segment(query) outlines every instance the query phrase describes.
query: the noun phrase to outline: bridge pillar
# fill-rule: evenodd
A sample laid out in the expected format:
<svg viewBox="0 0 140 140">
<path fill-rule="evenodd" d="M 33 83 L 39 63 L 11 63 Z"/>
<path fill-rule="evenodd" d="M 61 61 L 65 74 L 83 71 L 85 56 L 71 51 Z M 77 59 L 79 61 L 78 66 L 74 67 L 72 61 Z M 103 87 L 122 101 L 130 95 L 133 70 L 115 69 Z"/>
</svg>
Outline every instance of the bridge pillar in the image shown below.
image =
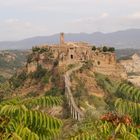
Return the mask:
<svg viewBox="0 0 140 140">
<path fill-rule="evenodd" d="M 73 108 L 71 104 L 70 105 L 70 111 L 73 118 Z"/>
<path fill-rule="evenodd" d="M 73 119 L 75 119 L 75 111 L 73 107 Z"/>
</svg>

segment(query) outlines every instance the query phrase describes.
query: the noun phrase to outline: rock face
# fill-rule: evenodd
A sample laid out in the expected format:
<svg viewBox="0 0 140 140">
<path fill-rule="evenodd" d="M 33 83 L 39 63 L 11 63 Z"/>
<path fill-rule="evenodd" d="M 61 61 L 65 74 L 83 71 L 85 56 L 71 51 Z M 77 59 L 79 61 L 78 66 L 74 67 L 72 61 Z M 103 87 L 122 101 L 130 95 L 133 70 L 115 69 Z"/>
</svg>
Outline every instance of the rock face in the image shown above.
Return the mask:
<svg viewBox="0 0 140 140">
<path fill-rule="evenodd" d="M 126 71 L 128 74 L 128 81 L 132 82 L 134 85 L 139 86 L 140 86 L 140 56 L 139 55 L 135 53 L 136 54 L 134 54 L 127 60 L 121 60 L 120 63 L 126 70 Z"/>
<path fill-rule="evenodd" d="M 136 73 L 140 72 L 140 56 L 135 53 L 136 54 L 132 55 L 130 59 L 126 60 L 122 60 L 121 59 L 120 64 L 123 65 L 127 72 L 128 73 Z"/>
<path fill-rule="evenodd" d="M 65 42 L 64 39 L 64 33 L 61 33 L 60 36 L 60 44 L 54 45 L 49 45 L 37 46 L 34 48 L 32 49 L 36 50 L 35 49 L 39 50 L 40 53 L 35 53 L 32 60 L 34 60 L 27 64 L 28 72 L 32 72 L 36 70 L 37 64 L 41 64 L 44 67 L 48 67 L 48 63 L 46 66 L 45 64 L 49 59 L 46 57 L 49 56 L 45 51 L 50 52 L 52 59 L 53 57 L 52 61 L 55 60 L 57 60 L 60 67 L 66 67 L 71 64 L 77 64 L 78 62 L 91 61 L 93 62 L 95 72 L 100 72 L 105 74 L 112 75 L 112 74 L 120 76 L 123 74 L 123 78 L 126 78 L 124 69 L 117 64 L 116 59 L 115 53 L 110 51 L 105 52 L 102 50 L 98 49 L 92 50 L 92 46 L 87 43 L 83 42 Z M 36 62 L 33 61 L 36 60 Z"/>
</svg>

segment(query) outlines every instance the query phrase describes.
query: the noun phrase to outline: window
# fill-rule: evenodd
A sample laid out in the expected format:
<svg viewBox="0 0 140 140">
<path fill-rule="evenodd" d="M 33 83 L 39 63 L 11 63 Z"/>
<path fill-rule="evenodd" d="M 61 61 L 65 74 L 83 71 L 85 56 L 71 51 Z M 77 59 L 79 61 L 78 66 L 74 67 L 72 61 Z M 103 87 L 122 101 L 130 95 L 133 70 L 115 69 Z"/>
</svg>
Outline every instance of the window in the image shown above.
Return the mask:
<svg viewBox="0 0 140 140">
<path fill-rule="evenodd" d="M 73 55 L 71 55 L 71 59 L 73 59 Z"/>
</svg>

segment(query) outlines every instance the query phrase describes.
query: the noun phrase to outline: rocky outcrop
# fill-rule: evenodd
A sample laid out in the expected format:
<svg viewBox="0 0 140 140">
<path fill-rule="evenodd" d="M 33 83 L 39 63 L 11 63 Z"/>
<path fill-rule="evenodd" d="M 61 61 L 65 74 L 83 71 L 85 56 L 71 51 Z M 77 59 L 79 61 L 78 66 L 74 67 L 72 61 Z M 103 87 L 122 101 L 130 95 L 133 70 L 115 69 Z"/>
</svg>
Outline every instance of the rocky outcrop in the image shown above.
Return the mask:
<svg viewBox="0 0 140 140">
<path fill-rule="evenodd" d="M 128 81 L 129 81 L 135 85 L 138 86 L 140 86 L 140 56 L 139 55 L 135 53 L 135 54 L 130 57 L 129 59 L 125 60 L 121 60 L 120 63 L 126 70 L 126 71 L 128 74 Z"/>
<path fill-rule="evenodd" d="M 127 60 L 121 60 L 120 63 L 123 67 L 124 65 L 125 70 L 126 68 L 127 73 L 135 73 L 140 72 L 140 56 L 136 54 L 135 54 L 131 56 L 132 57 Z"/>
</svg>

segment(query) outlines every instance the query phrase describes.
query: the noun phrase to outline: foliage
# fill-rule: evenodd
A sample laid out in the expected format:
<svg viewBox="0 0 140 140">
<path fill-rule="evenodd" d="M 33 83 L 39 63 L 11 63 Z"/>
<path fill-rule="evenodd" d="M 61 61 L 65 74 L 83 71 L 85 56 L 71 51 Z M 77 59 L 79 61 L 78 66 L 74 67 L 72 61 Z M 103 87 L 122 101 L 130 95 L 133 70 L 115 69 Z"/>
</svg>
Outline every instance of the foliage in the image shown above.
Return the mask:
<svg viewBox="0 0 140 140">
<path fill-rule="evenodd" d="M 117 111 L 121 114 L 127 114 L 129 115 L 134 119 L 132 120 L 138 124 L 140 123 L 140 104 L 139 103 L 131 102 L 133 101 L 124 100 L 120 98 L 118 98 L 115 103 L 115 107 Z"/>
<path fill-rule="evenodd" d="M 12 91 L 10 83 L 6 81 L 7 82 L 1 83 L 0 84 L 0 101 L 4 99 L 2 98 L 9 97 L 10 97 Z"/>
<path fill-rule="evenodd" d="M 140 89 L 131 85 L 125 83 L 121 83 L 118 88 L 117 91 L 116 96 L 120 97 L 121 98 L 129 100 L 135 102 L 139 102 L 140 104 Z"/>
<path fill-rule="evenodd" d="M 114 49 L 116 48 L 112 47 L 103 46 L 102 50 L 104 51 L 102 52 L 114 52 L 116 50 Z"/>
<path fill-rule="evenodd" d="M 116 82 L 112 81 L 106 76 L 102 74 L 98 73 L 95 73 L 95 77 L 98 85 L 103 88 L 106 92 L 114 94 L 114 92 L 115 94 L 118 86 L 118 84 Z"/>
<path fill-rule="evenodd" d="M 120 83 L 116 93 L 116 95 L 118 98 L 115 103 L 115 107 L 117 111 L 121 114 L 128 114 L 132 117 L 134 122 L 139 124 L 140 122 L 140 113 L 139 115 L 140 109 L 140 89 L 136 87 L 133 86 L 133 85 L 126 83 Z"/>
<path fill-rule="evenodd" d="M 98 97 L 93 95 L 89 95 L 91 96 L 88 96 L 88 101 L 90 105 L 94 105 L 96 108 L 97 109 L 101 109 L 99 108 L 104 107 L 105 109 L 106 105 L 106 104 L 103 98 L 102 97 Z"/>
<path fill-rule="evenodd" d="M 109 50 L 107 51 L 111 52 L 115 52 L 115 48 L 113 47 L 111 47 L 107 49 Z"/>
<path fill-rule="evenodd" d="M 27 73 L 23 71 L 22 72 L 18 74 L 18 73 L 15 74 L 10 78 L 9 83 L 10 83 L 12 88 L 15 89 L 23 85 L 25 80 L 27 79 Z"/>
<path fill-rule="evenodd" d="M 20 99 L 16 99 L 3 102 L 0 105 L 0 119 L 1 117 L 2 121 L 0 121 L 0 139 L 3 140 L 13 140 L 17 139 L 28 140 L 34 139 L 32 140 L 50 140 L 54 137 L 57 137 L 60 131 L 61 125 L 62 127 L 62 123 L 59 119 L 49 116 L 44 112 L 38 110 L 38 108 L 43 107 L 51 107 L 55 105 L 60 105 L 62 102 L 60 98 L 56 97 L 37 97 L 39 98 Z"/>
<path fill-rule="evenodd" d="M 103 48 L 103 52 L 107 52 L 108 50 L 108 49 L 105 45 Z"/>
<path fill-rule="evenodd" d="M 54 60 L 53 64 L 55 68 L 57 65 L 58 67 L 59 61 L 58 60 Z"/>
<path fill-rule="evenodd" d="M 53 55 L 50 49 L 44 47 L 40 48 L 42 47 L 38 47 L 36 46 L 32 48 L 32 52 L 35 53 L 39 54 L 46 53 L 47 53 L 48 58 L 53 58 Z"/>
<path fill-rule="evenodd" d="M 54 67 L 52 71 L 51 81 L 52 83 L 53 88 L 57 88 L 61 90 L 62 92 L 60 93 L 62 93 L 65 87 L 64 82 L 64 78 L 61 73 L 57 67 Z"/>
<path fill-rule="evenodd" d="M 80 67 L 80 72 L 82 72 L 87 69 L 90 70 L 93 66 L 93 64 L 91 60 L 87 60 L 89 61 L 85 61 L 81 68 Z"/>
<path fill-rule="evenodd" d="M 30 92 L 26 95 L 23 97 L 26 98 L 37 97 L 39 95 L 35 92 L 32 91 Z"/>
<path fill-rule="evenodd" d="M 96 46 L 92 46 L 92 50 L 95 51 L 96 50 Z"/>
<path fill-rule="evenodd" d="M 8 70 L 10 69 L 11 71 L 10 72 L 14 71 L 13 70 L 13 68 L 18 68 L 23 66 L 24 62 L 26 62 L 26 54 L 27 52 L 15 50 L 9 50 L 7 51 L 2 51 L 3 54 L 1 55 L 0 53 L 0 68 L 2 68 L 6 70 L 8 69 Z M 12 57 L 14 58 L 12 60 L 11 58 L 9 62 L 9 56 Z"/>
<path fill-rule="evenodd" d="M 77 78 L 78 84 L 76 87 L 76 88 L 75 92 L 74 97 L 78 99 L 78 100 L 82 98 L 86 98 L 84 97 L 86 96 L 88 91 L 87 90 L 85 86 L 85 84 L 82 80 L 78 79 Z"/>
<path fill-rule="evenodd" d="M 33 58 L 33 55 L 31 54 L 27 56 L 27 63 L 31 63 Z"/>
<path fill-rule="evenodd" d="M 45 75 L 47 72 L 47 70 L 41 67 L 43 66 L 39 65 L 38 64 L 37 69 L 36 71 L 32 73 L 32 78 L 36 79 L 40 79 L 45 76 Z"/>
<path fill-rule="evenodd" d="M 32 50 L 33 52 L 37 52 L 41 49 L 38 47 L 33 47 Z"/>
<path fill-rule="evenodd" d="M 140 138 L 139 131 L 140 133 L 140 129 L 133 126 L 132 125 L 128 126 L 122 123 L 120 123 L 116 126 L 109 122 L 105 121 L 102 121 L 100 120 L 98 121 L 82 123 L 79 127 L 79 132 L 73 136 L 71 136 L 70 140 L 101 140 L 113 140 L 117 139 L 126 140 L 138 140 Z"/>
<path fill-rule="evenodd" d="M 139 124 L 140 122 L 140 113 L 139 115 L 140 109 L 140 89 L 136 87 L 135 87 L 127 82 L 120 83 L 116 83 L 116 81 L 113 85 L 113 82 L 104 76 L 100 74 L 96 74 L 96 79 L 99 85 L 106 91 L 107 95 L 107 97 L 105 101 L 109 104 L 109 108 L 110 107 L 112 106 L 112 110 L 116 109 L 115 110 L 122 115 L 130 115 L 135 123 Z"/>
<path fill-rule="evenodd" d="M 45 96 L 59 96 L 63 94 L 63 93 L 62 89 L 61 89 L 57 87 L 52 87 L 50 90 L 45 93 Z"/>
<path fill-rule="evenodd" d="M 6 78 L 4 76 L 0 75 L 0 83 L 4 83 L 6 80 Z"/>
<path fill-rule="evenodd" d="M 46 73 L 44 77 L 42 79 L 43 83 L 48 84 L 50 79 L 50 74 L 48 73 Z"/>
<path fill-rule="evenodd" d="M 68 66 L 68 70 L 69 70 L 75 67 L 75 64 L 69 64 Z"/>
</svg>

